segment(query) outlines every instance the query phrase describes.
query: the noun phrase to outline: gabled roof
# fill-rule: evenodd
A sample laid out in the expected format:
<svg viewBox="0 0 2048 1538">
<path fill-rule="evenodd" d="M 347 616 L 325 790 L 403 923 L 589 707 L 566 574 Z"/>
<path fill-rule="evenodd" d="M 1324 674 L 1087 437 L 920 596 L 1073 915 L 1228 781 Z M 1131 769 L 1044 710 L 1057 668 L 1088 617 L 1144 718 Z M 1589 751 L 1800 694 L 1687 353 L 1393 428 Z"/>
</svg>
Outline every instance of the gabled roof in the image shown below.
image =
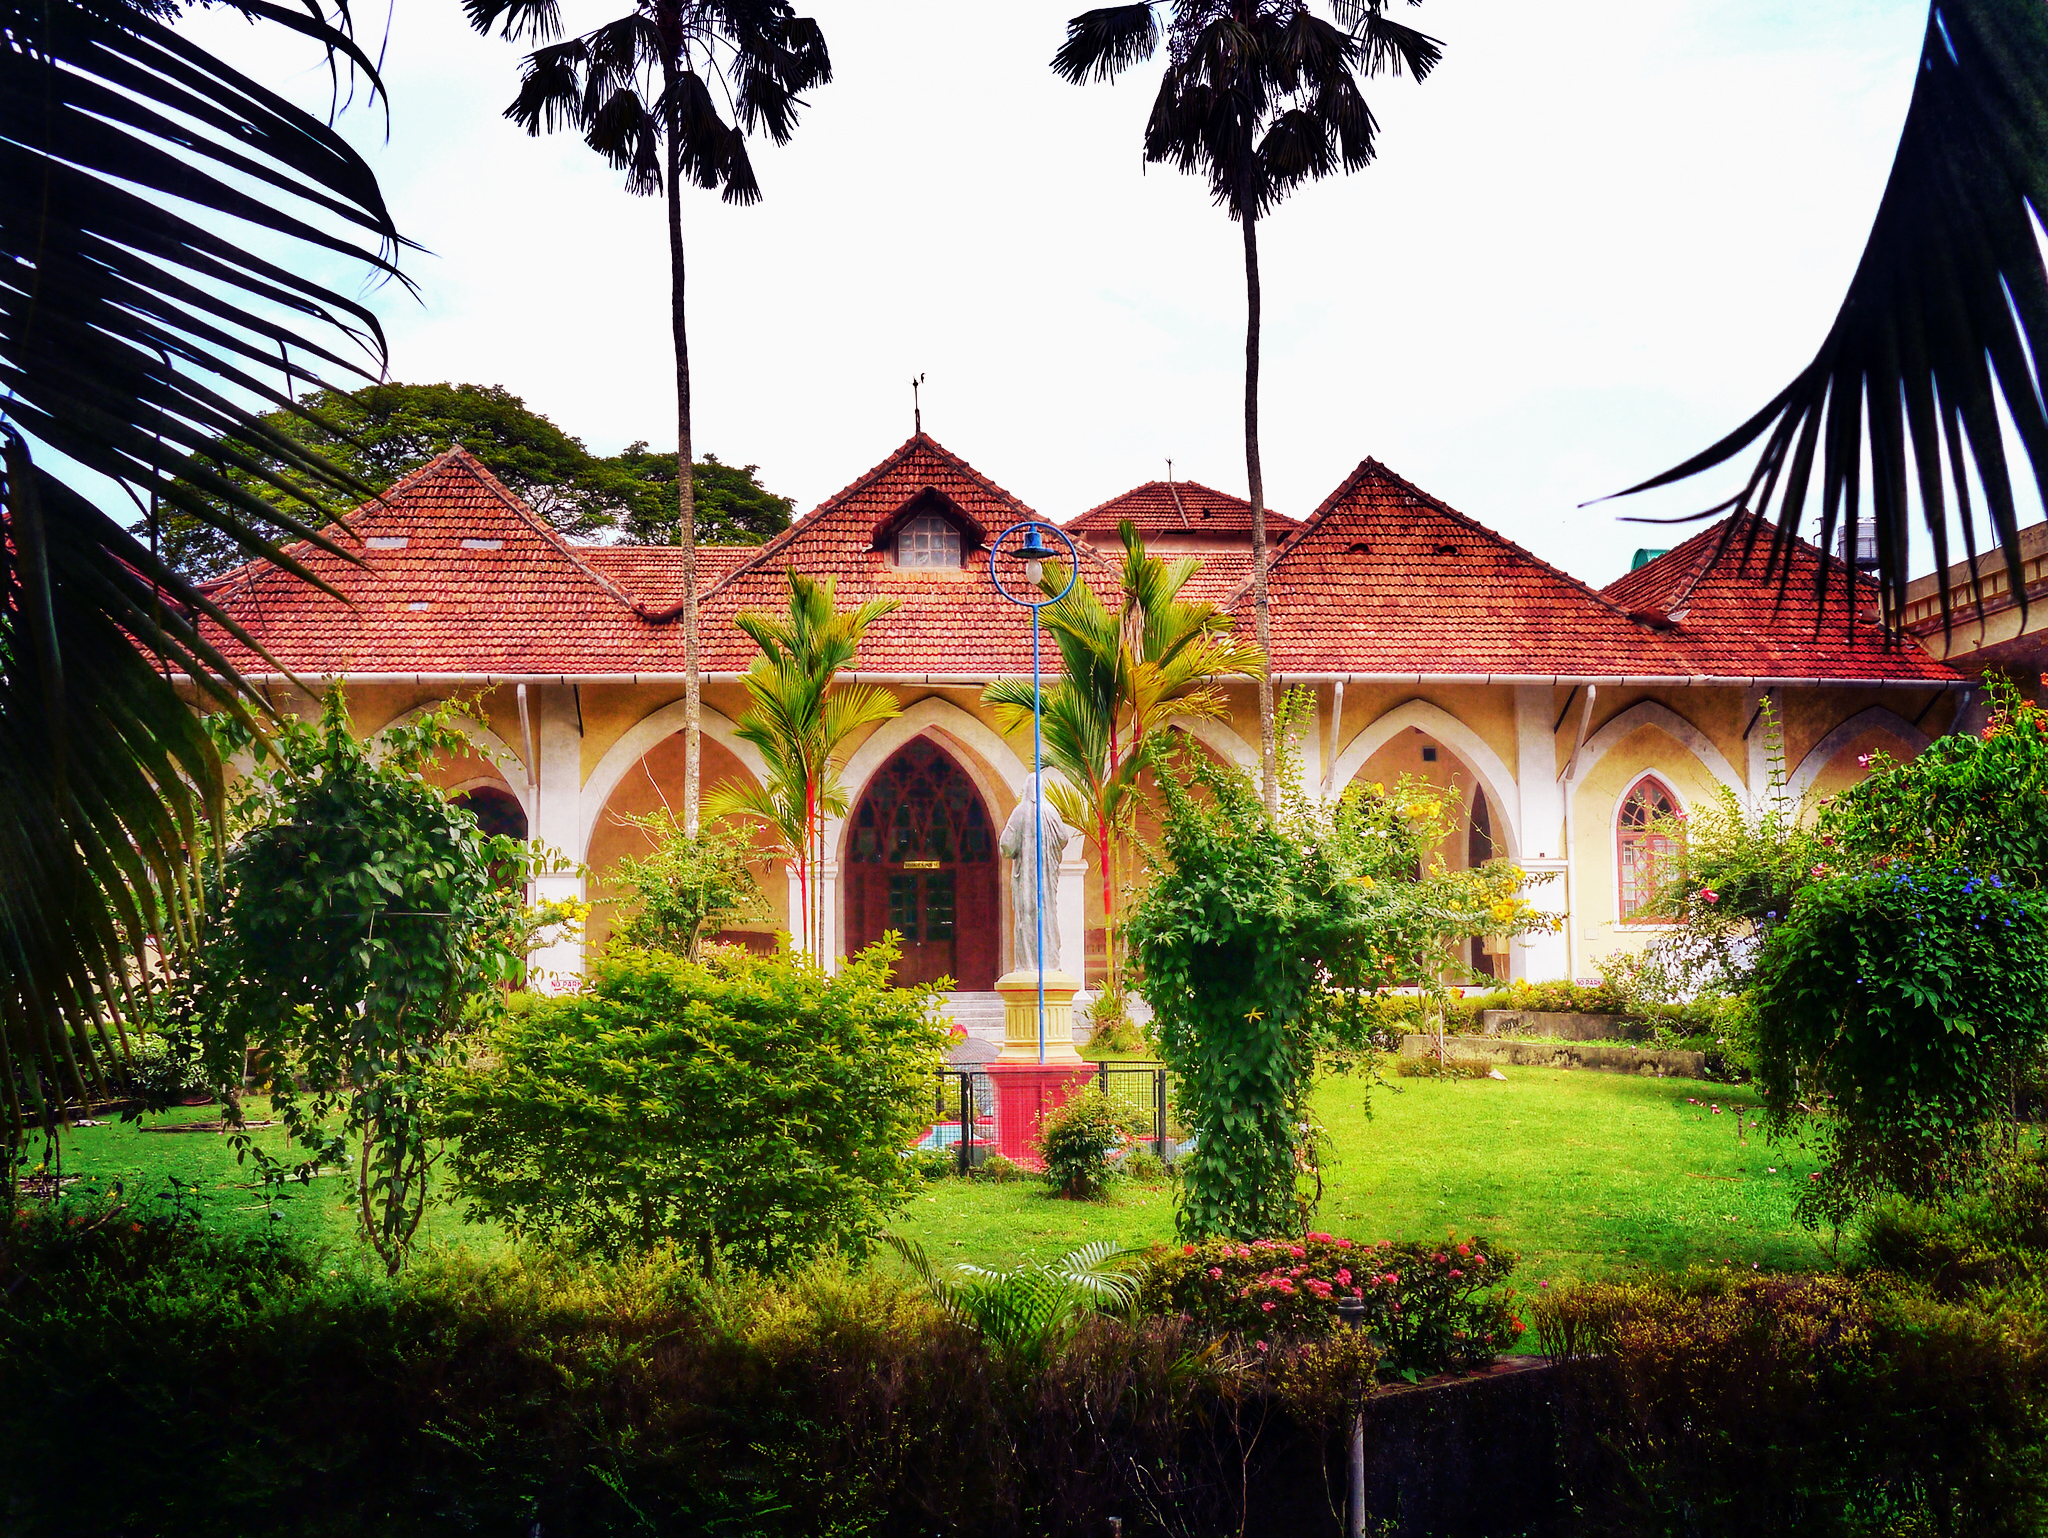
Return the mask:
<svg viewBox="0 0 2048 1538">
<path fill-rule="evenodd" d="M 617 644 L 633 621 L 633 595 L 587 561 L 471 455 L 458 446 L 429 462 L 341 521 L 363 563 L 357 566 L 302 542 L 291 553 L 344 597 L 342 602 L 263 561 L 249 563 L 208 584 L 210 594 L 277 658 L 300 673 L 447 673 L 506 674 L 588 671 L 594 652 L 619 656 L 631 649 Z M 267 672 L 267 664 L 229 640 L 222 649 L 236 665 Z"/>
<path fill-rule="evenodd" d="M 1331 494 L 1271 562 L 1268 579 L 1276 672 L 1367 673 L 1526 677 L 1587 676 L 1690 676 L 1711 671 L 1703 662 L 1590 589 L 1368 458 Z M 1242 630 L 1253 623 L 1249 585 L 1233 600 Z"/>
<path fill-rule="evenodd" d="M 1795 541 L 1775 572 L 1768 570 L 1775 529 L 1758 515 L 1739 515 L 1747 521 L 1723 520 L 1606 587 L 1603 594 L 1620 606 L 1667 625 L 1711 650 L 1719 671 L 1774 678 L 1847 677 L 1946 684 L 1963 676 L 1932 658 L 1909 638 L 1895 637 L 1889 650 L 1876 616 L 1877 587 L 1804 540 Z M 1824 562 L 1829 576 L 1825 610 L 1814 590 Z"/>
<path fill-rule="evenodd" d="M 753 644 L 731 621 L 739 611 L 776 611 L 787 607 L 786 571 L 793 567 L 813 577 L 834 577 L 841 608 L 878 598 L 896 598 L 902 606 L 869 629 L 857 665 L 861 672 L 962 676 L 1029 673 L 1031 657 L 1028 613 L 1006 602 L 991 579 L 986 550 L 968 554 L 960 570 L 898 569 L 889 550 L 876 548 L 876 532 L 909 503 L 957 507 L 993 540 L 1014 523 L 1037 519 L 1033 510 L 921 431 L 872 469 L 793 523 L 705 594 L 702 648 L 706 669 L 743 670 L 756 655 Z M 1083 546 L 1083 560 L 1096 582 L 1109 568 Z M 1048 642 L 1044 648 L 1047 669 L 1056 669 L 1058 653 Z M 679 632 L 671 643 L 677 660 L 682 652 Z"/>
<path fill-rule="evenodd" d="M 1189 534 L 1224 540 L 1241 540 L 1248 544 L 1252 536 L 1250 502 L 1190 481 L 1150 481 L 1077 515 L 1063 525 L 1067 532 L 1099 542 L 1115 543 L 1120 522 L 1129 519 L 1144 536 Z M 1277 544 L 1301 526 L 1298 520 L 1266 510 L 1267 539 Z"/>
</svg>

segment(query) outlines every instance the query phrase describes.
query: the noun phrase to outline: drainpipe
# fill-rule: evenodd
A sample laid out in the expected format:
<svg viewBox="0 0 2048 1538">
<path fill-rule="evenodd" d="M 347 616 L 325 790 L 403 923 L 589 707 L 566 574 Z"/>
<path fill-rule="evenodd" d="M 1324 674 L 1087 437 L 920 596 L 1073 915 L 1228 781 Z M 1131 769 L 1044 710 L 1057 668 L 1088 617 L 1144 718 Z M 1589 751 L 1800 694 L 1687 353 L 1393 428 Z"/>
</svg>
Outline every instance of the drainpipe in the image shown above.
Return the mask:
<svg viewBox="0 0 2048 1538">
<path fill-rule="evenodd" d="M 1327 753 L 1324 764 L 1323 785 L 1323 800 L 1330 799 L 1334 791 L 1334 772 L 1342 744 L 1341 729 L 1345 684 L 1341 677 L 1334 682 L 1331 718 Z"/>
<path fill-rule="evenodd" d="M 1578 957 L 1579 949 L 1578 918 L 1576 906 L 1576 859 L 1574 805 L 1575 799 L 1574 779 L 1577 763 L 1587 735 L 1597 693 L 1597 685 L 1588 685 L 1572 752 L 1559 778 L 1564 790 L 1565 825 L 1564 834 L 1567 959 L 1570 977 L 1566 980 L 1576 985 L 1579 974 Z"/>
</svg>

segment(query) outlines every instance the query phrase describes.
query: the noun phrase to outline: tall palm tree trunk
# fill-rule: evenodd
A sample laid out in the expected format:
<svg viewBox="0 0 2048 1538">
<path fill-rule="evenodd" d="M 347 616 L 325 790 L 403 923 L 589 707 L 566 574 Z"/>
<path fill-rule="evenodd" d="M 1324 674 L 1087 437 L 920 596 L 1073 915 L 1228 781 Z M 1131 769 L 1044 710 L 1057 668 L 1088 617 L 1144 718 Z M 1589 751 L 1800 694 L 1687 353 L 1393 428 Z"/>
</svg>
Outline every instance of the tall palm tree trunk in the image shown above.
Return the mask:
<svg viewBox="0 0 2048 1538">
<path fill-rule="evenodd" d="M 677 425 L 678 528 L 683 552 L 682 620 L 685 652 L 685 710 L 684 835 L 695 839 L 699 830 L 701 738 L 700 733 L 701 691 L 699 651 L 691 396 L 685 301 L 686 266 L 680 216 L 681 147 L 672 122 L 665 133 L 668 232 L 671 270 L 671 320 L 676 373 Z M 677 72 L 671 55 L 663 60 L 667 101 L 677 100 Z"/>
<path fill-rule="evenodd" d="M 1250 207 L 1239 208 L 1244 244 L 1247 296 L 1246 364 L 1244 407 L 1246 456 L 1253 537 L 1253 598 L 1256 640 L 1266 662 L 1257 680 L 1261 741 L 1261 792 L 1269 814 L 1277 812 L 1276 742 L 1271 657 L 1271 630 L 1267 588 L 1268 557 L 1260 448 L 1258 399 L 1261 319 L 1261 295 L 1256 236 L 1256 216 Z"/>
</svg>

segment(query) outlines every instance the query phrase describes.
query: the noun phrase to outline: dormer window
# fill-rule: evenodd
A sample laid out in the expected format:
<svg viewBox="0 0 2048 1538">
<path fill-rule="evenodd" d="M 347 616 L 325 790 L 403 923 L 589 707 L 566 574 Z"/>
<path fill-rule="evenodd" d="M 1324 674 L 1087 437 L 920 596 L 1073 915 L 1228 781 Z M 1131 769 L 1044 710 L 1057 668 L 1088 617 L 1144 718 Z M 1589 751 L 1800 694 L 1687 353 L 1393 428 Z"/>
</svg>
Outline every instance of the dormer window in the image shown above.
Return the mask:
<svg viewBox="0 0 2048 1538">
<path fill-rule="evenodd" d="M 898 567 L 957 569 L 962 566 L 963 544 L 960 530 L 941 515 L 927 513 L 916 516 L 905 522 L 897 532 L 895 562 Z"/>
</svg>

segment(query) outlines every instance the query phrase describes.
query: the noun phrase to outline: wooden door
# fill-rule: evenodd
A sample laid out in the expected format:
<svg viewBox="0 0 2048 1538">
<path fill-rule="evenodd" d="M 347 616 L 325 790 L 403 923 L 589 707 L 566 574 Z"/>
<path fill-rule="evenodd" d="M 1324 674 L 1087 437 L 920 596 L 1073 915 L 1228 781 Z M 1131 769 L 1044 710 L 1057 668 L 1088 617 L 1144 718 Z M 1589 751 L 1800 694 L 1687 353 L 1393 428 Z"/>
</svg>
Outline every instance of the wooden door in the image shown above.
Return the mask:
<svg viewBox="0 0 2048 1538">
<path fill-rule="evenodd" d="M 966 773 L 934 741 L 922 737 L 907 744 L 880 769 L 861 797 L 849 842 L 847 908 L 849 949 L 858 950 L 892 929 L 903 938 L 897 976 L 904 985 L 952 978 L 956 989 L 985 990 L 993 986 L 1000 939 L 994 828 Z"/>
</svg>

